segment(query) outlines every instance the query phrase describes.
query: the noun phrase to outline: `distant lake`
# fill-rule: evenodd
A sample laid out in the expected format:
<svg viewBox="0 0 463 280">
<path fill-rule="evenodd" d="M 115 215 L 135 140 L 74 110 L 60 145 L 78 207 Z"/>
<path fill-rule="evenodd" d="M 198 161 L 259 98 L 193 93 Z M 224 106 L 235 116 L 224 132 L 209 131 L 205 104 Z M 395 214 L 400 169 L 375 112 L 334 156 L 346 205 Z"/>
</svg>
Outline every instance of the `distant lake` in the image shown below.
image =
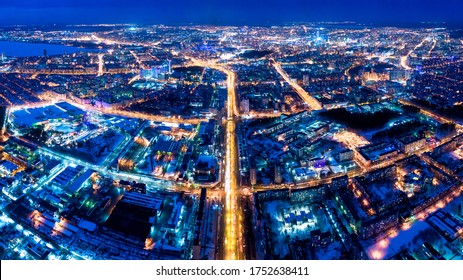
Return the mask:
<svg viewBox="0 0 463 280">
<path fill-rule="evenodd" d="M 48 56 L 55 55 L 61 55 L 66 52 L 69 54 L 80 52 L 98 52 L 98 49 L 89 49 L 81 48 L 70 46 L 54 44 L 35 43 L 31 43 L 10 41 L 0 41 L 0 54 L 2 53 L 7 56 L 12 57 L 42 56 L 44 55 L 44 50 L 46 50 Z"/>
</svg>

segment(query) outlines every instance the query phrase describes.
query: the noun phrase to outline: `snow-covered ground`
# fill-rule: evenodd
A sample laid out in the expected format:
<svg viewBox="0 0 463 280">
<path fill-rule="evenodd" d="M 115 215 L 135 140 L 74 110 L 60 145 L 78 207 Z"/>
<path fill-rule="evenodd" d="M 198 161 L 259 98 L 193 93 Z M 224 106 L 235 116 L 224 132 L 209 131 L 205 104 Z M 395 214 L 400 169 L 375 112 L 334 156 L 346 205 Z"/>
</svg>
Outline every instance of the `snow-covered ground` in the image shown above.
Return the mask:
<svg viewBox="0 0 463 280">
<path fill-rule="evenodd" d="M 390 235 L 382 240 L 377 242 L 366 249 L 366 253 L 370 259 L 388 259 L 398 253 L 406 247 L 407 249 L 411 245 L 411 241 L 423 231 L 431 227 L 424 221 L 417 221 L 410 225 L 406 225 L 399 231 Z"/>
</svg>

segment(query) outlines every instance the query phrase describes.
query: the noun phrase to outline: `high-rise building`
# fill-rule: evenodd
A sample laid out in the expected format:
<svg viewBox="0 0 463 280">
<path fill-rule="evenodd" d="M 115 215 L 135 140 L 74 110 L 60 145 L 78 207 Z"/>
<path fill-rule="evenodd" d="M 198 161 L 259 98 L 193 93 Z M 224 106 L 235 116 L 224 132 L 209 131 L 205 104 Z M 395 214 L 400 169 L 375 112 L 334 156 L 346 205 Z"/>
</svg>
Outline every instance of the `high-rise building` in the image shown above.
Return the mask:
<svg viewBox="0 0 463 280">
<path fill-rule="evenodd" d="M 241 102 L 241 109 L 244 114 L 248 114 L 250 109 L 249 106 L 249 99 L 242 99 Z"/>
<path fill-rule="evenodd" d="M 310 82 L 309 76 L 307 75 L 303 75 L 303 86 L 309 86 Z"/>
<path fill-rule="evenodd" d="M 274 167 L 274 182 L 278 184 L 281 184 L 282 180 L 281 172 L 281 168 L 279 164 L 275 164 Z"/>
<path fill-rule="evenodd" d="M 256 185 L 257 181 L 257 171 L 255 167 L 251 167 L 250 170 L 250 181 L 251 185 Z"/>
<path fill-rule="evenodd" d="M 1 142 L 5 142 L 8 138 L 7 139 L 6 128 L 8 113 L 8 109 L 6 105 L 0 105 L 0 140 Z"/>
</svg>

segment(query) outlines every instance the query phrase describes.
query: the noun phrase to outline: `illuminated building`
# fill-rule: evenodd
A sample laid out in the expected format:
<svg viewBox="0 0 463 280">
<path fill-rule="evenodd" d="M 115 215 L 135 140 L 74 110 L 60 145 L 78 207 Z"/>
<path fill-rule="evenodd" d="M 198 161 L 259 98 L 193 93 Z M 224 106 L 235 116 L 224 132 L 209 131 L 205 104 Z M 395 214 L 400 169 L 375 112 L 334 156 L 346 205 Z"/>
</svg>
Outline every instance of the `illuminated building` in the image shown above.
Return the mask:
<svg viewBox="0 0 463 280">
<path fill-rule="evenodd" d="M 280 184 L 282 182 L 281 169 L 280 165 L 279 164 L 275 164 L 274 167 L 274 182 L 278 184 Z"/>
<path fill-rule="evenodd" d="M 255 185 L 257 182 L 257 172 L 255 167 L 251 167 L 250 170 L 250 181 L 251 185 Z"/>
<path fill-rule="evenodd" d="M 250 109 L 249 104 L 249 99 L 242 99 L 240 104 L 241 110 L 244 114 L 248 114 Z"/>
<path fill-rule="evenodd" d="M 308 75 L 303 75 L 303 86 L 309 86 L 310 83 L 310 79 Z"/>
<path fill-rule="evenodd" d="M 393 81 L 406 81 L 410 80 L 412 76 L 412 72 L 409 70 L 397 69 L 393 69 L 395 70 L 390 70 L 389 74 L 390 76 L 390 80 Z"/>
<path fill-rule="evenodd" d="M 339 161 L 342 162 L 349 161 L 353 159 L 353 155 L 354 155 L 353 151 L 348 149 L 346 149 L 339 152 L 338 157 Z"/>
<path fill-rule="evenodd" d="M 387 143 L 380 143 L 376 144 L 372 144 L 368 145 L 358 148 L 358 153 L 356 153 L 356 159 L 366 166 L 370 166 L 371 164 L 375 164 L 389 159 L 397 155 L 398 151 L 393 144 Z"/>
<path fill-rule="evenodd" d="M 3 105 L 0 105 L 0 141 L 5 143 L 8 138 L 7 139 L 6 128 L 7 121 L 8 115 L 8 110 L 7 106 Z"/>
<path fill-rule="evenodd" d="M 16 164 L 7 160 L 4 160 L 0 161 L 0 174 L 4 175 L 5 176 L 13 176 L 15 173 L 19 168 Z"/>
</svg>

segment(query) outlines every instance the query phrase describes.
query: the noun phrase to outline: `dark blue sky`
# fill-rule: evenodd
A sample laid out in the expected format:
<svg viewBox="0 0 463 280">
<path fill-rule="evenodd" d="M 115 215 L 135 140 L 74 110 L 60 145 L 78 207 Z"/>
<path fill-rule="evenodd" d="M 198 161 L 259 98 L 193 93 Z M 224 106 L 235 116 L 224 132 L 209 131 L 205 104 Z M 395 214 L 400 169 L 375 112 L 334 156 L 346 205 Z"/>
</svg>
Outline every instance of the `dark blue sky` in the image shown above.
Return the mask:
<svg viewBox="0 0 463 280">
<path fill-rule="evenodd" d="M 139 24 L 150 23 L 180 24 L 185 23 L 228 24 L 275 24 L 299 21 L 343 21 L 347 20 L 365 23 L 400 23 L 430 21 L 463 22 L 463 0 L 350 0 L 242 0 L 135 0 L 129 1 L 107 0 L 0 0 L 0 25 L 21 24 L 47 24 L 94 23 L 135 23 Z"/>
</svg>

